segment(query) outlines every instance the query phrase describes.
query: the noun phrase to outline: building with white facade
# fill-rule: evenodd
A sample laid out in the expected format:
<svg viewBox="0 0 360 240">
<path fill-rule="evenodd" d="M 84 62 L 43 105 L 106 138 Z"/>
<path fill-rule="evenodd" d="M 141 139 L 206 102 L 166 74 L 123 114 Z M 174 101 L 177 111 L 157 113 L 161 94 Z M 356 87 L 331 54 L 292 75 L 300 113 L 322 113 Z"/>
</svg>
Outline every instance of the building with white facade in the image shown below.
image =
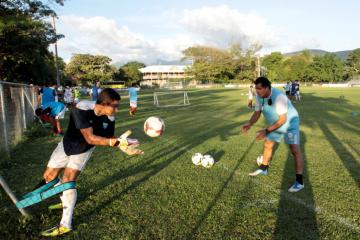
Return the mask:
<svg viewBox="0 0 360 240">
<path fill-rule="evenodd" d="M 184 83 L 189 77 L 185 72 L 186 68 L 190 66 L 188 65 L 153 65 L 138 69 L 142 74 L 141 86 L 154 87 L 165 87 L 170 84 L 173 83 Z"/>
</svg>

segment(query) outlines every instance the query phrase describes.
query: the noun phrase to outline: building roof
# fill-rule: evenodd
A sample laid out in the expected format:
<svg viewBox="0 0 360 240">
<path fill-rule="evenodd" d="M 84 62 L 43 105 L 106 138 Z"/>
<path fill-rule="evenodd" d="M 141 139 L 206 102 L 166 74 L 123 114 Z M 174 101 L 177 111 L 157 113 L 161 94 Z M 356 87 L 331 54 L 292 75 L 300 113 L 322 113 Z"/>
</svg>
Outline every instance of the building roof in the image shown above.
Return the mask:
<svg viewBox="0 0 360 240">
<path fill-rule="evenodd" d="M 144 68 L 140 68 L 139 71 L 143 73 L 157 73 L 162 72 L 166 73 L 173 72 L 184 72 L 187 67 L 190 67 L 187 65 L 152 65 Z"/>
</svg>

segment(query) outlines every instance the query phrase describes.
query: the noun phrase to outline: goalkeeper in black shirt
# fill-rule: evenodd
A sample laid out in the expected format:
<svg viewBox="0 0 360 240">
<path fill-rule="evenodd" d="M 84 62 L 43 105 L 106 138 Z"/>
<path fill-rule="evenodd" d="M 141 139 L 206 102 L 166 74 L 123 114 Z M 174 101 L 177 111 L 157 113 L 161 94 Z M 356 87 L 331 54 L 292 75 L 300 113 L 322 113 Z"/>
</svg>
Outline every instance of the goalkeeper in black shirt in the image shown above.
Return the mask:
<svg viewBox="0 0 360 240">
<path fill-rule="evenodd" d="M 126 138 L 132 133 L 128 131 L 119 138 L 114 137 L 115 121 L 114 115 L 117 111 L 120 99 L 120 95 L 113 89 L 107 88 L 101 92 L 96 102 L 90 101 L 82 101 L 78 103 L 71 113 L 68 128 L 63 139 L 52 153 L 46 169 L 43 175 L 44 179 L 38 186 L 38 187 L 55 179 L 63 172 L 62 183 L 71 182 L 75 182 L 79 174 L 83 170 L 93 151 L 96 145 L 105 146 L 118 147 L 128 155 L 143 154 L 141 150 L 137 149 L 138 144 L 137 140 Z M 69 189 L 64 191 L 61 197 L 61 203 L 53 206 L 53 208 L 63 208 L 62 218 L 59 225 L 41 233 L 44 236 L 56 236 L 64 234 L 72 230 L 72 216 L 77 197 L 77 189 Z"/>
</svg>

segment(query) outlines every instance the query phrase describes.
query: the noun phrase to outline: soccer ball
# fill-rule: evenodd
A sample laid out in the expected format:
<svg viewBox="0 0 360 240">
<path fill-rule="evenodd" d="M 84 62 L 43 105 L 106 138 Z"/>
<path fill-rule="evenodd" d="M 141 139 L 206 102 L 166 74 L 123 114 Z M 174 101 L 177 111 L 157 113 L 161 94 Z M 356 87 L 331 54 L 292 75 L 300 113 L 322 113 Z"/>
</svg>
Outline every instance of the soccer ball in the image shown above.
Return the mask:
<svg viewBox="0 0 360 240">
<path fill-rule="evenodd" d="M 263 155 L 259 155 L 261 156 L 258 156 L 256 161 L 258 166 L 260 166 L 263 162 Z"/>
<path fill-rule="evenodd" d="M 163 120 L 160 118 L 155 116 L 151 116 L 145 121 L 144 126 L 144 131 L 148 136 L 152 137 L 156 137 L 161 136 L 165 129 L 165 124 Z"/>
<path fill-rule="evenodd" d="M 193 164 L 197 165 L 201 165 L 201 161 L 203 157 L 204 156 L 200 153 L 196 153 L 192 156 L 192 160 Z"/>
<path fill-rule="evenodd" d="M 201 165 L 206 168 L 209 168 L 213 166 L 214 164 L 214 158 L 210 155 L 204 155 L 202 159 L 201 160 Z"/>
</svg>

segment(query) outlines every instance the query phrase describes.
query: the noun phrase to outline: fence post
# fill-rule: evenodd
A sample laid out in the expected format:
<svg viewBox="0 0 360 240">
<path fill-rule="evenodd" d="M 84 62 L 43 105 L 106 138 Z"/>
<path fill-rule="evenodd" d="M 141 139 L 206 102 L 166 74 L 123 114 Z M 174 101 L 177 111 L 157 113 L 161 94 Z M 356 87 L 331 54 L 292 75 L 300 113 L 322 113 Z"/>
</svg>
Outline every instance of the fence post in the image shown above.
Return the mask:
<svg viewBox="0 0 360 240">
<path fill-rule="evenodd" d="M 21 86 L 21 108 L 22 114 L 23 126 L 25 130 L 27 127 L 26 122 L 26 118 L 25 103 L 24 88 L 25 87 Z"/>
<path fill-rule="evenodd" d="M 0 178 L 0 184 L 11 199 L 14 204 L 16 204 L 18 201 L 16 197 L 9 187 L 5 181 L 2 177 L 1 175 Z M 18 209 L 21 213 L 24 216 L 28 218 L 32 217 L 27 213 L 28 212 L 24 209 L 19 209 L 18 207 Z"/>
<path fill-rule="evenodd" d="M 0 100 L 1 114 L 3 125 L 3 131 L 5 143 L 5 149 L 8 155 L 10 153 L 9 148 L 8 138 L 7 131 L 7 126 L 5 110 L 5 105 L 4 100 L 5 102 L 4 95 L 3 84 L 0 84 Z"/>
</svg>

